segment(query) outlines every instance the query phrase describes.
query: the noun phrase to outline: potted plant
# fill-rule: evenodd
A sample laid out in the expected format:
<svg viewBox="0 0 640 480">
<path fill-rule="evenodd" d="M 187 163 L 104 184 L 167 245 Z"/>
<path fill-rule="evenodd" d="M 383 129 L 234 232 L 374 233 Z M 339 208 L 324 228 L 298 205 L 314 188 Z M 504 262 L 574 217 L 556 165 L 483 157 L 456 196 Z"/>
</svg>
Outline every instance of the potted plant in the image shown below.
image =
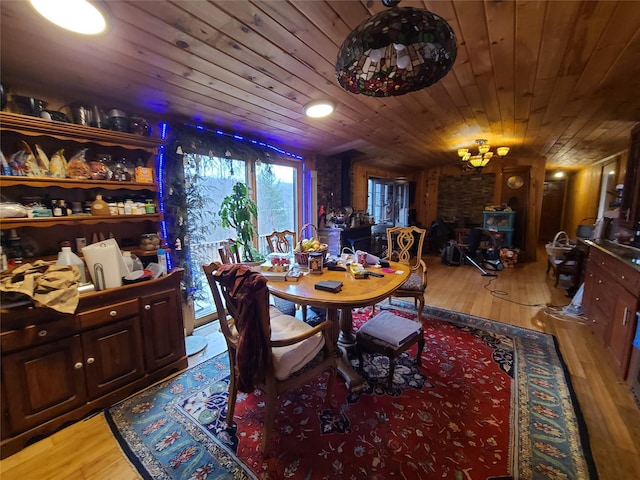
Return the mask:
<svg viewBox="0 0 640 480">
<path fill-rule="evenodd" d="M 241 249 L 241 257 L 244 262 L 254 262 L 262 260 L 261 256 L 252 245 L 255 233 L 254 226 L 254 220 L 257 220 L 257 204 L 248 196 L 248 188 L 244 183 L 238 182 L 233 186 L 232 193 L 223 199 L 218 214 L 221 220 L 221 225 L 226 228 L 234 228 L 236 231 L 236 242 Z"/>
</svg>

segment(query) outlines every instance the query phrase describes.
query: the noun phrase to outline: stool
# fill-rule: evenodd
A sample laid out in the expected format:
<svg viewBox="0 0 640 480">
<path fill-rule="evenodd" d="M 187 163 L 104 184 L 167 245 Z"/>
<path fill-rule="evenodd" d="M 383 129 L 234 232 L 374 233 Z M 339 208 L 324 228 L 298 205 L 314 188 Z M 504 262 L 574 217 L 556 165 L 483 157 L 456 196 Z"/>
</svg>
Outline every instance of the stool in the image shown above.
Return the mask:
<svg viewBox="0 0 640 480">
<path fill-rule="evenodd" d="M 372 354 L 379 354 L 389 358 L 388 386 L 392 387 L 395 365 L 395 359 L 402 353 L 417 343 L 418 347 L 416 358 L 417 365 L 421 366 L 421 355 L 425 342 L 423 329 L 420 323 L 393 314 L 384 310 L 366 322 L 356 333 L 356 343 L 359 360 L 359 369 L 362 373 L 364 367 L 362 353 L 366 352 Z"/>
</svg>

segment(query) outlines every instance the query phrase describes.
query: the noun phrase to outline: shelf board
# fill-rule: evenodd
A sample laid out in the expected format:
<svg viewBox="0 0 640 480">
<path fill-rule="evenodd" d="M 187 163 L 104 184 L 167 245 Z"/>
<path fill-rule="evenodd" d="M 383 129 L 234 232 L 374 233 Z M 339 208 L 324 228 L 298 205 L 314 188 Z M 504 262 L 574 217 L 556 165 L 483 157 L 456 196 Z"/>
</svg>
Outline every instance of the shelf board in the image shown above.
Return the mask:
<svg viewBox="0 0 640 480">
<path fill-rule="evenodd" d="M 10 176 L 0 176 L 0 187 L 7 187 L 19 185 L 43 188 L 58 187 L 68 189 L 93 189 L 116 190 L 124 189 L 131 190 L 147 190 L 153 192 L 158 192 L 158 185 L 155 183 L 145 183 L 120 181 L 98 180 L 75 179 L 46 177 Z"/>
<path fill-rule="evenodd" d="M 8 130 L 15 131 L 28 136 L 47 136 L 65 140 L 71 140 L 82 143 L 91 142 L 105 146 L 122 147 L 128 149 L 141 149 L 153 151 L 162 145 L 162 140 L 154 137 L 147 137 L 104 129 L 50 120 L 7 112 L 0 112 L 0 130 Z"/>
<path fill-rule="evenodd" d="M 148 221 L 156 222 L 160 222 L 163 216 L 159 213 L 156 214 L 99 216 L 87 215 L 81 215 L 62 217 L 30 218 L 4 218 L 0 220 L 0 230 L 11 229 L 26 227 L 45 228 L 61 225 L 67 225 L 72 226 L 101 224 L 120 223 L 127 222 L 136 223 Z"/>
</svg>

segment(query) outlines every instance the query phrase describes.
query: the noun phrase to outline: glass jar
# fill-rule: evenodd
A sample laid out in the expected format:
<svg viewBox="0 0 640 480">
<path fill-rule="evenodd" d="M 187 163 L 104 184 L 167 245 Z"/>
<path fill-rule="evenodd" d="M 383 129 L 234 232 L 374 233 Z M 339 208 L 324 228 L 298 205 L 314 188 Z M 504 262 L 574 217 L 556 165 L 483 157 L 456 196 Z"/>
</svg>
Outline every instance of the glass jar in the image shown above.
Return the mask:
<svg viewBox="0 0 640 480">
<path fill-rule="evenodd" d="M 308 256 L 308 266 L 310 274 L 322 274 L 323 268 L 323 264 L 324 254 L 317 252 L 310 252 Z"/>
</svg>

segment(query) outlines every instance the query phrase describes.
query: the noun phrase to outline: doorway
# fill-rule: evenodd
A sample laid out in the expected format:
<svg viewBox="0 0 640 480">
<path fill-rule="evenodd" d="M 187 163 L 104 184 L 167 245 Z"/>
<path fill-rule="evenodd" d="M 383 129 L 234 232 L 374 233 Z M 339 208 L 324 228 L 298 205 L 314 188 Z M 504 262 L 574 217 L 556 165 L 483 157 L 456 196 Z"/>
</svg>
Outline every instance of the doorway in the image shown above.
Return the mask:
<svg viewBox="0 0 640 480">
<path fill-rule="evenodd" d="M 557 232 L 561 230 L 563 211 L 564 213 L 564 202 L 566 186 L 566 179 L 548 180 L 544 182 L 542 206 L 541 211 L 541 218 L 539 230 L 539 241 L 547 242 L 553 240 Z"/>
</svg>

